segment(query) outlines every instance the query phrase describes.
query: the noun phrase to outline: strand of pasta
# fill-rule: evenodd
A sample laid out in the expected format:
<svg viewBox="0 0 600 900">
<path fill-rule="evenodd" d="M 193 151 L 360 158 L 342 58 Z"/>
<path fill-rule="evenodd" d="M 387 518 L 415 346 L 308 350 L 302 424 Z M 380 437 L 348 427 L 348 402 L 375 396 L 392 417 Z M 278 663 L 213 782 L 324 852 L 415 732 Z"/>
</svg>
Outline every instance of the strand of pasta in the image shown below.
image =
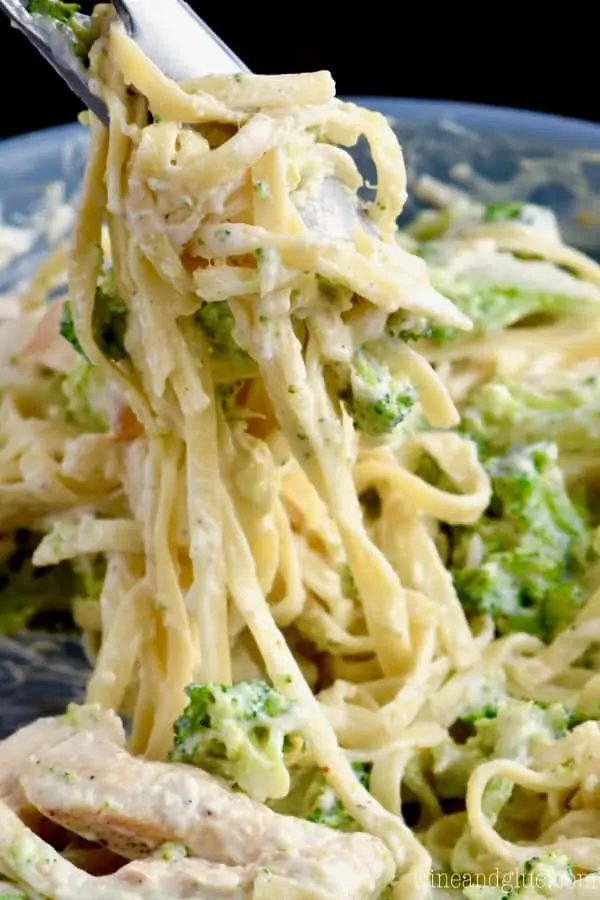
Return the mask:
<svg viewBox="0 0 600 900">
<path fill-rule="evenodd" d="M 233 503 L 228 493 L 224 492 L 223 500 L 227 537 L 225 544 L 228 583 L 237 606 L 244 617 L 265 661 L 269 675 L 274 684 L 291 699 L 298 701 L 306 711 L 305 732 L 317 754 L 320 764 L 328 771 L 328 779 L 348 810 L 368 831 L 381 837 L 389 847 L 400 870 L 417 869 L 428 878 L 429 859 L 408 828 L 397 818 L 385 812 L 355 777 L 352 769 L 333 732 L 322 713 L 313 693 L 307 684 L 288 645 L 276 626 L 257 581 L 252 558 L 237 519 Z M 414 891 L 410 896 L 419 897 Z"/>
<path fill-rule="evenodd" d="M 486 787 L 493 778 L 506 778 L 512 783 L 533 791 L 544 793 L 556 790 L 567 790 L 577 786 L 579 775 L 572 770 L 536 772 L 521 764 L 503 759 L 496 759 L 478 766 L 469 779 L 466 800 L 469 823 L 475 839 L 496 856 L 513 865 L 522 865 L 532 856 L 552 852 L 566 853 L 574 866 L 589 870 L 596 869 L 595 859 L 598 851 L 598 840 L 594 838 L 565 838 L 553 844 L 543 845 L 517 845 L 501 837 L 487 819 L 483 811 L 483 798 Z"/>
<path fill-rule="evenodd" d="M 97 703 L 104 708 L 118 710 L 122 709 L 124 697 L 129 686 L 139 657 L 142 644 L 142 637 L 146 630 L 144 622 L 144 607 L 150 606 L 153 600 L 147 584 L 140 580 L 124 596 L 116 611 L 111 624 L 104 623 L 101 646 L 86 691 L 86 698 L 89 703 Z M 123 646 L 127 646 L 127 653 L 123 652 Z"/>
<path fill-rule="evenodd" d="M 410 649 L 406 603 L 401 585 L 387 561 L 369 540 L 364 530 L 359 502 L 352 481 L 351 471 L 345 459 L 346 452 L 340 440 L 338 420 L 327 402 L 320 402 L 321 388 L 309 376 L 289 319 L 281 317 L 276 326 L 279 330 L 277 345 L 271 358 L 265 360 L 256 348 L 251 348 L 259 365 L 279 422 L 295 457 L 325 499 L 342 537 L 350 569 L 362 601 L 370 633 L 383 669 L 393 672 L 405 667 Z M 286 388 L 291 384 L 298 388 L 293 395 Z"/>
</svg>

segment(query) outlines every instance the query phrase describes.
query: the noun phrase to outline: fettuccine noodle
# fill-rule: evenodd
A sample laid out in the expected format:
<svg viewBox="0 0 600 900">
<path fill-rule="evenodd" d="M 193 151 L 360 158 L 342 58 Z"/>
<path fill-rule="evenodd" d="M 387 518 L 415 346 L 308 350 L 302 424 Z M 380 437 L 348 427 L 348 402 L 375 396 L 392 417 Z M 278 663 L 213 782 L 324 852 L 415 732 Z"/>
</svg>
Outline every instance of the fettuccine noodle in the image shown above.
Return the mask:
<svg viewBox="0 0 600 900">
<path fill-rule="evenodd" d="M 13 319 L 4 313 L 0 367 L 0 519 L 3 534 L 22 528 L 44 535 L 32 556 L 37 567 L 102 558 L 107 564 L 98 598 L 78 597 L 73 610 L 93 666 L 85 701 L 130 718 L 130 751 L 151 760 L 166 760 L 188 683 L 266 678 L 302 711 L 303 735 L 317 765 L 357 826 L 384 842 L 397 871 L 391 896 L 422 900 L 443 889 L 449 873 L 512 873 L 535 856 L 566 853 L 577 873 L 596 884 L 600 849 L 598 808 L 600 673 L 581 659 L 600 642 L 599 570 L 590 569 L 585 598 L 569 627 L 547 640 L 520 630 L 499 637 L 491 613 L 476 615 L 462 603 L 449 561 L 448 536 L 478 525 L 490 507 L 493 483 L 475 442 L 459 426 L 473 389 L 496 378 L 568 383 L 594 373 L 600 353 L 600 267 L 562 242 L 557 232 L 513 219 L 482 221 L 473 204 L 440 238 L 437 259 L 421 252 L 422 237 L 398 236 L 396 222 L 407 198 L 402 152 L 384 116 L 337 100 L 330 75 L 205 77 L 180 85 L 166 78 L 138 49 L 106 7 L 95 11 L 102 30 L 90 53 L 93 76 L 111 117 L 108 129 L 91 116 L 91 146 L 72 247 L 67 293 L 83 360 L 57 335 L 62 298 L 42 303 L 65 274 L 65 248 L 50 257 Z M 410 380 L 418 400 L 402 424 L 384 438 L 369 437 L 356 425 L 335 380 L 365 346 L 377 347 L 393 375 Z M 481 332 L 452 293 L 453 279 L 495 277 L 514 291 L 536 284 L 590 305 L 584 322 L 569 313 Z M 459 778 L 463 808 L 453 809 L 447 779 L 462 751 L 452 727 L 476 706 L 508 716 L 494 753 L 475 755 Z M 91 366 L 103 389 L 99 428 L 55 415 L 48 372 L 61 379 L 79 365 Z M 113 352 L 98 340 L 98 284 L 109 283 L 122 305 L 123 347 Z M 559 452 L 568 485 L 591 485 L 599 471 L 596 448 L 575 442 Z M 553 739 L 527 742 L 535 716 L 553 702 L 588 720 Z M 355 196 L 363 181 L 347 149 L 366 137 L 378 176 L 371 200 L 361 208 Z M 452 342 L 395 339 L 388 325 L 399 314 L 408 331 L 416 321 L 457 332 Z M 228 357 L 199 315 L 227 306 L 236 353 Z M 323 196 L 340 185 L 351 213 L 344 226 L 323 211 Z M 535 803 L 540 825 L 502 820 L 508 804 Z M 0 805 L 0 830 L 20 830 L 13 814 Z M 0 841 L 0 872 L 23 881 L 22 869 L 9 867 Z M 582 879 L 543 896 L 577 897 Z M 368 790 L 355 776 L 352 762 L 370 766 Z M 15 322 L 21 329 L 20 357 L 15 359 Z M 423 460 L 436 469 L 437 479 L 424 475 Z M 411 807 L 420 809 L 417 824 L 406 818 Z M 39 877 L 27 889 L 41 892 Z"/>
</svg>

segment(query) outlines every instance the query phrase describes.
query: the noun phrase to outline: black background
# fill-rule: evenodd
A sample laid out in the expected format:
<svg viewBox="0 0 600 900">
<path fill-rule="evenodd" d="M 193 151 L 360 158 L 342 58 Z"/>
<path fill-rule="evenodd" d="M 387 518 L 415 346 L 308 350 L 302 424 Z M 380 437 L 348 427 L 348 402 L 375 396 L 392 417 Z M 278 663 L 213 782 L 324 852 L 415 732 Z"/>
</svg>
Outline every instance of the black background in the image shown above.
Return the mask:
<svg viewBox="0 0 600 900">
<path fill-rule="evenodd" d="M 247 2 L 242 4 L 228 0 L 197 0 L 193 4 L 212 27 L 256 72 L 273 73 L 329 69 L 334 73 L 339 95 L 372 95 L 418 97 L 475 102 L 537 110 L 600 121 L 597 30 L 581 4 L 573 3 L 555 18 L 550 7 L 500 4 L 493 6 L 426 5 L 372 4 L 366 2 L 332 3 L 303 0 L 293 3 Z M 73 120 L 81 106 L 21 36 L 0 16 L 0 76 L 3 87 L 0 137 Z"/>
</svg>

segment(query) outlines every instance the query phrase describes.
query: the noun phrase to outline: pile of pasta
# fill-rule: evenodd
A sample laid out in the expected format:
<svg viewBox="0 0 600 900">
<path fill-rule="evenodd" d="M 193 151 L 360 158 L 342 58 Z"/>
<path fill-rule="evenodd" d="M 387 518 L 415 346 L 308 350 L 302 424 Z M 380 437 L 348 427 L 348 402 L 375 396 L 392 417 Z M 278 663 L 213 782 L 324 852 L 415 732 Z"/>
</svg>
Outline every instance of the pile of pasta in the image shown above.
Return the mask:
<svg viewBox="0 0 600 900">
<path fill-rule="evenodd" d="M 471 385 L 495 373 L 516 377 L 596 364 L 600 343 L 600 320 L 564 321 L 469 338 L 470 320 L 431 285 L 426 263 L 397 231 L 396 220 L 407 198 L 403 160 L 395 135 L 382 115 L 336 100 L 330 75 L 209 77 L 178 85 L 161 74 L 116 24 L 108 7 L 96 10 L 103 32 L 90 53 L 94 77 L 111 116 L 109 128 L 90 118 L 91 146 L 71 253 L 68 294 L 76 333 L 85 357 L 105 379 L 109 428 L 93 432 L 55 416 L 47 386 L 48 372 L 67 373 L 78 356 L 57 333 L 62 297 L 45 302 L 64 283 L 65 251 L 50 259 L 19 307 L 4 309 L 1 332 L 0 521 L 4 533 L 22 527 L 46 534 L 33 556 L 40 567 L 101 553 L 108 565 L 99 600 L 80 600 L 74 611 L 93 665 L 86 700 L 131 718 L 130 750 L 157 761 L 166 757 L 189 682 L 264 677 L 305 709 L 305 737 L 328 781 L 359 825 L 388 844 L 397 866 L 397 897 L 428 897 L 432 868 L 443 868 L 466 822 L 478 849 L 479 870 L 512 869 L 544 848 L 561 848 L 585 872 L 596 868 L 600 837 L 596 811 L 566 809 L 568 792 L 588 790 L 600 734 L 594 722 L 576 728 L 550 755 L 525 765 L 501 759 L 479 765 L 468 781 L 465 812 L 448 813 L 412 763 L 443 742 L 474 686 L 501 673 L 510 694 L 545 702 L 599 694 L 600 676 L 574 665 L 600 632 L 600 594 L 593 593 L 571 628 L 548 645 L 525 633 L 496 639 L 491 617 L 468 621 L 442 557 L 441 527 L 476 523 L 490 503 L 490 481 L 473 443 L 458 431 L 460 405 Z M 364 340 L 383 337 L 388 316 L 399 310 L 466 333 L 448 347 L 389 342 L 389 366 L 413 379 L 428 429 L 401 428 L 386 442 L 362 437 L 328 387 L 325 364 L 345 361 Z M 600 269 L 590 259 L 518 222 L 476 223 L 460 240 L 538 256 L 570 269 L 600 292 Z M 501 837 L 482 811 L 484 788 L 500 777 L 545 798 L 546 833 L 523 845 Z M 361 136 L 367 139 L 378 176 L 372 197 L 347 234 L 321 207 L 332 178 L 352 198 L 364 183 L 348 151 Z M 96 287 L 108 268 L 127 313 L 124 358 L 110 359 L 94 340 Z M 193 320 L 200 306 L 226 300 L 233 316 L 235 341 L 254 367 L 249 375 L 221 359 Z M 415 832 L 405 822 L 402 805 L 407 790 L 429 814 L 429 828 Z M 427 482 L 416 471 L 426 453 L 458 488 L 449 492 Z M 574 453 L 565 464 L 582 477 L 595 475 L 596 458 Z M 372 763 L 368 792 L 353 775 L 352 761 Z M 377 497 L 377 517 L 370 516 L 363 499 Z M 235 404 L 222 402 L 234 384 Z M 333 303 L 325 285 L 337 286 Z"/>
</svg>

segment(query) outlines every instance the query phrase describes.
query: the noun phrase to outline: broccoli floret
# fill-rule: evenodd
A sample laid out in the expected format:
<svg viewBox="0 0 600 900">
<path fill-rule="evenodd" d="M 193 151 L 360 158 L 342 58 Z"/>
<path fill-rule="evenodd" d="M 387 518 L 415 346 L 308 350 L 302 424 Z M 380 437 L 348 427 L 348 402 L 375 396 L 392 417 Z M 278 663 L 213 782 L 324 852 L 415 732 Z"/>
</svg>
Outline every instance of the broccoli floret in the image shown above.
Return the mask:
<svg viewBox="0 0 600 900">
<path fill-rule="evenodd" d="M 108 358 L 115 361 L 123 360 L 128 356 L 124 341 L 126 332 L 128 315 L 126 307 L 122 300 L 111 289 L 112 281 L 110 277 L 106 276 L 96 290 L 92 322 L 94 340 L 101 352 Z M 61 335 L 69 342 L 78 353 L 86 357 L 76 332 L 73 318 L 71 302 L 66 301 L 62 304 L 59 330 Z"/>
<path fill-rule="evenodd" d="M 449 208 L 438 210 L 423 210 L 418 214 L 408 228 L 408 232 L 416 241 L 423 242 L 433 241 L 443 236 L 452 222 L 452 214 Z"/>
<path fill-rule="evenodd" d="M 106 571 L 106 561 L 103 555 L 90 555 L 52 565 L 35 566 L 31 558 L 41 542 L 41 535 L 25 529 L 20 529 L 0 539 L 0 634 L 10 635 L 27 628 L 35 617 L 47 613 L 70 613 L 74 602 L 80 598 L 97 600 L 100 595 Z"/>
<path fill-rule="evenodd" d="M 478 337 L 488 332 L 504 329 L 535 315 L 545 315 L 553 317 L 574 313 L 578 302 L 574 297 L 565 295 L 532 291 L 528 292 L 520 288 L 496 286 L 479 286 L 464 282 L 448 283 L 444 280 L 439 282 L 432 278 L 437 289 L 455 303 L 457 307 L 469 317 L 473 323 L 473 329 L 470 333 L 470 337 Z M 444 344 L 458 338 L 465 333 L 453 327 L 434 324 L 431 329 L 431 339 L 438 344 Z"/>
<path fill-rule="evenodd" d="M 28 0 L 27 9 L 29 13 L 52 21 L 56 27 L 69 37 L 76 55 L 82 60 L 87 62 L 90 50 L 92 45 L 99 35 L 98 28 L 91 17 L 81 14 L 79 4 L 63 2 L 63 0 Z"/>
<path fill-rule="evenodd" d="M 79 4 L 73 3 L 66 3 L 61 0 L 29 0 L 27 5 L 28 11 L 32 14 L 42 15 L 54 19 L 59 22 L 64 23 L 69 23 L 72 19 L 80 10 Z"/>
<path fill-rule="evenodd" d="M 305 812 L 302 817 L 310 821 L 322 824 L 334 829 L 344 831 L 353 831 L 360 830 L 360 826 L 347 812 L 342 803 L 321 773 L 317 773 L 306 793 L 305 802 Z M 357 778 L 364 787 L 368 789 L 370 770 L 370 765 L 361 763 L 353 763 L 352 768 Z"/>
<path fill-rule="evenodd" d="M 533 702 L 504 697 L 498 704 L 496 717 L 482 718 L 474 722 L 471 736 L 459 744 L 451 737 L 430 751 L 430 775 L 437 794 L 444 799 L 463 800 L 470 776 L 480 764 L 493 759 L 508 759 L 526 765 L 545 747 L 565 736 L 570 717 L 562 704 L 554 704 L 545 708 Z M 483 812 L 493 825 L 502 817 L 510 816 L 510 806 L 514 785 L 510 779 L 496 777 L 487 784 L 482 803 Z M 478 871 L 479 849 L 468 825 L 455 843 L 451 859 L 452 871 Z"/>
<path fill-rule="evenodd" d="M 485 705 L 479 708 L 471 708 L 459 717 L 459 722 L 466 724 L 473 724 L 478 721 L 484 719 L 492 719 L 496 717 L 498 711 L 496 706 L 489 705 Z"/>
<path fill-rule="evenodd" d="M 415 475 L 437 488 L 447 493 L 460 493 L 456 484 L 450 477 L 440 466 L 432 456 L 424 452 L 421 456 L 415 469 Z"/>
<path fill-rule="evenodd" d="M 302 745 L 299 729 L 299 719 L 295 706 L 274 688 L 259 680 L 247 680 L 228 686 L 213 683 L 191 684 L 186 690 L 189 702 L 184 712 L 174 725 L 174 745 L 170 755 L 171 761 L 187 763 L 198 766 L 221 777 L 259 801 L 283 797 L 289 792 L 290 780 L 287 765 Z"/>
<path fill-rule="evenodd" d="M 115 361 L 122 360 L 128 356 L 125 346 L 125 338 L 128 315 L 126 306 L 119 296 L 107 289 L 109 284 L 106 280 L 104 285 L 100 285 L 96 290 L 93 318 L 92 322 L 95 342 L 103 354 L 108 358 Z"/>
<path fill-rule="evenodd" d="M 214 361 L 219 369 L 219 362 L 229 371 L 229 377 L 225 380 L 238 379 L 242 377 L 252 377 L 257 371 L 256 364 L 246 352 L 236 344 L 234 337 L 234 318 L 227 301 L 203 304 L 194 316 L 194 321 L 199 325 L 209 342 Z"/>
<path fill-rule="evenodd" d="M 286 797 L 270 805 L 282 815 L 288 815 L 325 825 L 336 830 L 347 831 L 361 830 L 359 824 L 348 814 L 339 798 L 327 782 L 323 772 L 316 768 L 299 765 L 292 768 L 291 775 L 291 788 Z M 352 768 L 357 778 L 364 787 L 368 789 L 370 773 L 372 766 L 368 763 L 352 763 Z"/>
<path fill-rule="evenodd" d="M 525 862 L 519 875 L 517 891 L 517 896 L 532 899 L 536 897 L 535 890 L 539 897 L 548 898 L 555 896 L 557 891 L 570 885 L 574 880 L 573 870 L 566 855 L 550 852 L 539 857 L 535 857 Z"/>
<path fill-rule="evenodd" d="M 70 301 L 65 301 L 62 305 L 61 310 L 59 326 L 60 333 L 80 355 L 85 356 L 83 349 L 76 334 L 72 311 L 72 306 Z"/>
<path fill-rule="evenodd" d="M 598 304 L 597 294 L 592 286 L 565 272 L 561 267 L 535 257 L 501 251 L 476 250 L 472 244 L 463 242 L 466 236 L 469 240 L 481 229 L 494 223 L 517 223 L 553 240 L 561 240 L 556 217 L 550 209 L 527 203 L 483 204 L 461 197 L 441 212 L 426 211 L 420 214 L 408 230 L 419 242 L 418 254 L 427 261 L 431 283 L 472 320 L 473 328 L 468 337 L 477 338 L 491 331 L 504 329 L 534 317 L 578 316 Z M 431 340 L 440 344 L 459 339 L 464 333 L 453 327 L 434 324 L 430 330 Z"/>
<path fill-rule="evenodd" d="M 503 450 L 513 444 L 536 442 L 551 434 L 561 450 L 574 451 L 597 446 L 600 439 L 600 376 L 595 375 L 579 383 L 556 389 L 546 389 L 542 383 L 495 378 L 471 392 L 461 425 L 477 440 L 493 451 Z"/>
<path fill-rule="evenodd" d="M 94 432 L 105 432 L 108 426 L 106 402 L 106 390 L 105 381 L 102 371 L 98 368 L 89 364 L 84 358 L 77 360 L 71 371 L 61 382 L 61 388 L 66 401 L 67 418 L 79 425 L 87 431 Z"/>
<path fill-rule="evenodd" d="M 459 732 L 466 729 L 468 733 L 472 732 L 472 727 L 477 721 L 485 719 L 493 719 L 497 716 L 499 707 L 507 698 L 506 676 L 503 670 L 494 667 L 490 670 L 485 669 L 479 676 L 469 681 L 468 688 L 463 698 L 462 705 L 457 715 L 457 719 L 455 724 L 459 726 Z"/>
<path fill-rule="evenodd" d="M 558 227 L 554 213 L 548 208 L 529 203 L 494 203 L 482 204 L 468 197 L 454 197 L 449 206 L 439 210 L 425 210 L 419 213 L 408 228 L 408 233 L 419 242 L 435 242 L 442 237 L 453 238 L 459 237 L 466 231 L 485 223 L 514 221 L 527 225 L 552 236 L 558 236 Z"/>
<path fill-rule="evenodd" d="M 400 340 L 404 342 L 422 340 L 431 336 L 432 326 L 430 322 L 425 318 L 413 315 L 403 310 L 399 310 L 388 317 L 385 327 L 386 333 L 392 338 Z"/>
<path fill-rule="evenodd" d="M 9 635 L 25 629 L 36 615 L 47 610 L 69 610 L 71 598 L 76 594 L 78 580 L 72 568 L 67 562 L 54 566 L 36 567 L 32 564 L 32 555 L 40 539 L 39 535 L 26 530 L 18 530 L 11 536 L 3 538 L 0 544 L 0 634 Z"/>
<path fill-rule="evenodd" d="M 524 203 L 490 203 L 485 205 L 483 215 L 483 222 L 518 220 L 522 218 L 525 207 Z"/>
<path fill-rule="evenodd" d="M 71 566 L 77 578 L 76 592 L 78 597 L 80 597 L 91 600 L 99 600 L 105 580 L 107 564 L 105 556 L 101 554 L 87 554 L 71 560 Z"/>
<path fill-rule="evenodd" d="M 482 206 L 482 219 L 483 223 L 514 221 L 527 226 L 553 239 L 560 239 L 560 233 L 557 219 L 555 213 L 548 207 L 535 204 L 515 202 L 511 203 L 489 203 Z"/>
<path fill-rule="evenodd" d="M 506 694 L 506 677 L 494 664 L 464 685 L 467 692 L 446 740 L 430 750 L 420 765 L 425 764 L 427 777 L 439 797 L 455 808 L 464 801 L 469 780 L 477 766 L 494 759 L 508 759 L 529 766 L 543 749 L 564 738 L 572 724 L 572 715 L 563 704 L 557 703 L 546 705 L 513 698 Z M 521 794 L 517 791 L 513 799 L 514 782 L 505 778 L 494 778 L 487 785 L 483 799 L 483 812 L 493 825 L 499 820 L 498 831 L 506 827 L 520 815 Z M 451 870 L 457 872 L 480 872 L 482 850 L 467 825 L 455 844 L 451 859 Z"/>
<path fill-rule="evenodd" d="M 415 386 L 409 379 L 392 375 L 386 365 L 373 354 L 362 348 L 355 352 L 350 366 L 336 366 L 339 396 L 354 422 L 355 428 L 359 431 L 375 437 L 389 434 L 403 421 L 413 408 L 417 399 Z"/>
<path fill-rule="evenodd" d="M 539 857 L 535 857 L 525 862 L 516 875 L 511 881 L 512 885 L 499 887 L 475 885 L 464 887 L 464 894 L 467 900 L 522 900 L 547 900 L 556 896 L 560 891 L 573 883 L 574 877 L 571 865 L 565 855 L 554 853 L 547 853 Z"/>
<path fill-rule="evenodd" d="M 492 483 L 493 497 L 483 518 L 474 527 L 453 529 L 450 534 L 452 546 L 450 564 L 456 589 L 462 604 L 469 613 L 485 613 L 494 615 L 499 632 L 524 630 L 549 640 L 569 623 L 586 599 L 580 582 L 593 556 L 590 530 L 568 496 L 557 460 L 557 445 L 548 442 L 531 445 L 488 460 L 487 467 Z"/>
<path fill-rule="evenodd" d="M 512 759 L 526 764 L 531 755 L 541 746 L 564 736 L 570 724 L 569 713 L 561 703 L 544 707 L 532 701 L 522 701 L 506 697 L 500 700 L 492 716 L 486 715 L 468 720 L 473 727 L 473 733 L 462 743 L 457 743 L 451 738 L 432 749 L 431 754 L 433 776 L 437 793 L 443 798 L 460 798 L 464 796 L 469 778 L 475 767 L 482 762 L 494 758 Z M 505 786 L 496 785 L 492 782 L 485 799 L 486 815 L 495 816 L 509 797 L 505 796 Z M 466 723 L 465 716 L 456 721 Z"/>
<path fill-rule="evenodd" d="M 237 397 L 244 383 L 243 381 L 237 381 L 229 384 L 217 385 L 216 393 L 220 401 L 224 413 L 227 418 L 234 417 L 237 406 Z"/>
<path fill-rule="evenodd" d="M 204 303 L 195 314 L 195 320 L 205 333 L 212 346 L 213 351 L 220 354 L 229 354 L 241 350 L 234 341 L 233 332 L 235 323 L 233 315 L 226 301 L 211 303 Z"/>
</svg>

